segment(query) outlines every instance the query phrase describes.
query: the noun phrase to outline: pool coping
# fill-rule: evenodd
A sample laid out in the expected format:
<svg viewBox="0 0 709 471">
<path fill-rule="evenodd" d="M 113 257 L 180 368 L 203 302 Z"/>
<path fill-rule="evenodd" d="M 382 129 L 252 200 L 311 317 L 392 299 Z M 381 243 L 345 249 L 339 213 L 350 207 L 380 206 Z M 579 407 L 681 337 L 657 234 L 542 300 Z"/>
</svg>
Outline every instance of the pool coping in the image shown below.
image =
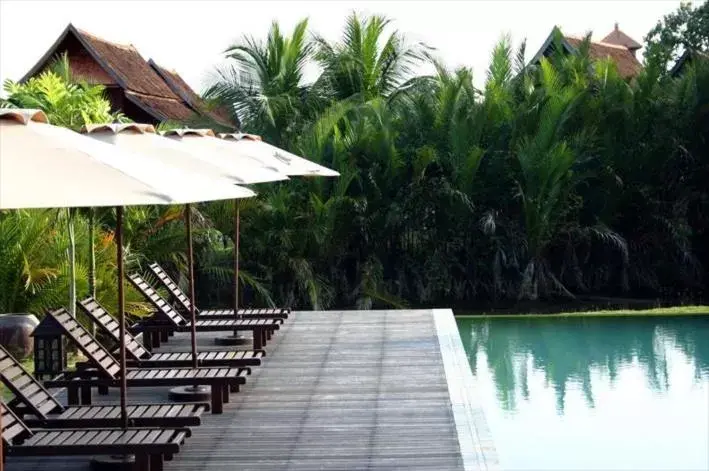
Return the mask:
<svg viewBox="0 0 709 471">
<path fill-rule="evenodd" d="M 452 408 L 463 465 L 466 471 L 492 470 L 496 471 L 500 469 L 499 461 L 491 433 L 482 408 L 478 399 L 471 369 L 464 349 L 455 318 L 451 309 L 433 309 L 433 315 Z"/>
</svg>

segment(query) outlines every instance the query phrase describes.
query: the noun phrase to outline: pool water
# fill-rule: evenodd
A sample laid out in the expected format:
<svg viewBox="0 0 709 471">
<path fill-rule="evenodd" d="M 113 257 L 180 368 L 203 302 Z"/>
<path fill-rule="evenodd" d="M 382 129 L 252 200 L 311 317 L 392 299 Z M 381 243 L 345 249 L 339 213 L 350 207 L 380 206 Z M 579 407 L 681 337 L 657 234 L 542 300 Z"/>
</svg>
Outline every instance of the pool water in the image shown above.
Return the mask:
<svg viewBox="0 0 709 471">
<path fill-rule="evenodd" d="M 703 317 L 595 317 L 492 319 L 458 318 L 458 325 L 473 373 L 479 397 L 498 453 L 501 469 L 509 470 L 709 470 L 709 316 Z"/>
</svg>

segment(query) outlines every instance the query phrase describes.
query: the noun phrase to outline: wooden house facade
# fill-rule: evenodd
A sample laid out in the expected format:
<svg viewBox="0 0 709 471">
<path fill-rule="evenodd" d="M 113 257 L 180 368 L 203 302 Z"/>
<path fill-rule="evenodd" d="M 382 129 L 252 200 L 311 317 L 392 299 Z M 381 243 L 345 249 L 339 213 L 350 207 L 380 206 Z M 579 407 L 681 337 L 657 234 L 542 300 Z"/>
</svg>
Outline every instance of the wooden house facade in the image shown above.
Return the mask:
<svg viewBox="0 0 709 471">
<path fill-rule="evenodd" d="M 41 58 L 22 79 L 22 82 L 42 72 L 59 55 L 67 53 L 72 73 L 78 79 L 105 86 L 107 98 L 111 101 L 112 111 L 119 111 L 135 122 L 155 124 L 167 121 L 185 123 L 197 117 L 207 117 L 225 128 L 237 128 L 226 113 L 209 110 L 204 102 L 177 73 L 158 66 L 153 60 L 146 61 L 134 46 L 111 42 L 81 30 L 70 24 Z"/>
</svg>

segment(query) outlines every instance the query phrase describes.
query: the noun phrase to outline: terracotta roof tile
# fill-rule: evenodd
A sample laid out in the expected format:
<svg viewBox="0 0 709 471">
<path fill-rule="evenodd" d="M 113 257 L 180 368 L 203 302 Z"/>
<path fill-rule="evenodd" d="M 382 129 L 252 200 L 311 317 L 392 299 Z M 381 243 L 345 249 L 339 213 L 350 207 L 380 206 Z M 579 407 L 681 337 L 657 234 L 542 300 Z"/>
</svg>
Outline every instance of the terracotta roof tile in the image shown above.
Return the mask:
<svg viewBox="0 0 709 471">
<path fill-rule="evenodd" d="M 58 51 L 63 44 L 70 54 L 70 63 L 77 76 L 98 83 L 111 86 L 120 90 L 120 99 L 112 100 L 112 105 L 119 109 L 123 107 L 123 96 L 158 121 L 168 120 L 185 121 L 192 119 L 198 114 L 211 116 L 214 120 L 230 128 L 235 127 L 226 113 L 222 114 L 218 111 L 208 110 L 204 102 L 177 73 L 159 67 L 155 64 L 144 59 L 133 45 L 120 44 L 109 41 L 77 28 L 70 24 L 45 54 L 25 76 L 23 81 L 40 72 Z"/>
<path fill-rule="evenodd" d="M 591 59 L 596 60 L 608 58 L 612 59 L 616 64 L 619 74 L 624 78 L 630 78 L 638 75 L 642 68 L 641 64 L 631 51 L 625 47 L 607 43 L 591 42 L 589 49 L 589 55 Z M 577 49 L 583 40 L 566 35 L 565 40 L 573 47 Z"/>
<path fill-rule="evenodd" d="M 143 108 L 151 114 L 161 118 L 179 121 L 185 121 L 194 117 L 195 112 L 187 106 L 178 98 L 172 98 L 158 97 L 151 95 L 142 94 L 126 90 L 126 97 Z"/>
<path fill-rule="evenodd" d="M 184 80 L 177 72 L 161 66 L 150 58 L 149 63 L 175 93 L 181 97 L 184 101 L 194 109 L 203 114 L 207 115 L 214 120 L 219 123 L 229 127 L 234 127 L 234 123 L 232 123 L 227 113 L 222 110 L 208 110 L 204 101 Z"/>
<path fill-rule="evenodd" d="M 601 40 L 602 43 L 614 44 L 616 45 L 623 46 L 632 51 L 633 50 L 639 49 L 643 46 L 632 38 L 631 38 L 618 28 L 617 22 L 614 30 Z"/>
<path fill-rule="evenodd" d="M 122 45 L 104 40 L 84 31 L 77 29 L 83 40 L 91 47 L 113 74 L 117 75 L 129 90 L 144 94 L 177 99 L 176 95 L 150 66 L 133 45 Z"/>
</svg>

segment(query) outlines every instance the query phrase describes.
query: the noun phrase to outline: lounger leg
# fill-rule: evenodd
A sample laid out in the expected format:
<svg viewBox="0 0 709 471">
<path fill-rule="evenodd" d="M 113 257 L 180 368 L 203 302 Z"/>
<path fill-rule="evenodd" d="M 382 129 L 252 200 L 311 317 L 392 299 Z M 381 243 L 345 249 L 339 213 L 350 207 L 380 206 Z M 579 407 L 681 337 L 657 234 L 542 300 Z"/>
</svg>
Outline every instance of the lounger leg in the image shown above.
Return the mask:
<svg viewBox="0 0 709 471">
<path fill-rule="evenodd" d="M 211 399 L 211 406 L 213 414 L 223 414 L 223 396 L 220 392 L 221 386 L 218 387 L 213 384 L 213 388 L 217 389 L 217 391 L 212 390 Z"/>
<path fill-rule="evenodd" d="M 238 393 L 240 389 L 239 385 L 237 384 L 233 384 L 229 385 L 229 392 L 234 393 Z"/>
<path fill-rule="evenodd" d="M 222 395 L 222 399 L 224 403 L 229 403 L 229 393 L 230 393 L 229 389 L 229 385 L 225 383 L 226 384 L 220 385 L 219 390 L 220 390 Z"/>
<path fill-rule="evenodd" d="M 267 329 L 263 329 L 261 332 L 262 340 L 262 344 L 264 347 L 267 343 L 268 334 L 268 330 Z"/>
<path fill-rule="evenodd" d="M 269 329 L 266 331 L 266 340 L 270 340 L 272 337 L 273 330 Z"/>
<path fill-rule="evenodd" d="M 150 457 L 146 454 L 135 454 L 135 460 L 134 469 L 138 471 L 150 471 L 151 468 L 150 463 Z"/>
<path fill-rule="evenodd" d="M 149 463 L 150 465 L 150 470 L 148 471 L 163 471 L 163 462 L 164 464 L 163 456 L 159 454 L 155 455 L 151 455 Z"/>
<path fill-rule="evenodd" d="M 108 386 L 104 385 L 99 385 L 97 389 L 99 395 L 107 395 L 109 394 L 109 390 Z"/>
<path fill-rule="evenodd" d="M 161 335 L 159 331 L 152 332 L 153 338 L 152 340 L 154 348 L 159 348 L 161 345 Z"/>
<path fill-rule="evenodd" d="M 91 387 L 87 385 L 81 386 L 81 392 L 80 390 L 81 398 L 81 404 L 84 405 L 91 405 L 92 403 L 92 397 Z"/>
<path fill-rule="evenodd" d="M 261 350 L 263 347 L 263 330 L 261 329 L 255 329 L 254 332 L 254 350 Z"/>
<path fill-rule="evenodd" d="M 68 386 L 67 389 L 67 399 L 68 405 L 78 405 L 79 403 L 79 390 L 78 386 Z"/>
<path fill-rule="evenodd" d="M 168 342 L 169 338 L 169 332 L 164 330 L 163 330 L 159 332 L 160 336 L 160 341 L 164 342 Z"/>
</svg>

